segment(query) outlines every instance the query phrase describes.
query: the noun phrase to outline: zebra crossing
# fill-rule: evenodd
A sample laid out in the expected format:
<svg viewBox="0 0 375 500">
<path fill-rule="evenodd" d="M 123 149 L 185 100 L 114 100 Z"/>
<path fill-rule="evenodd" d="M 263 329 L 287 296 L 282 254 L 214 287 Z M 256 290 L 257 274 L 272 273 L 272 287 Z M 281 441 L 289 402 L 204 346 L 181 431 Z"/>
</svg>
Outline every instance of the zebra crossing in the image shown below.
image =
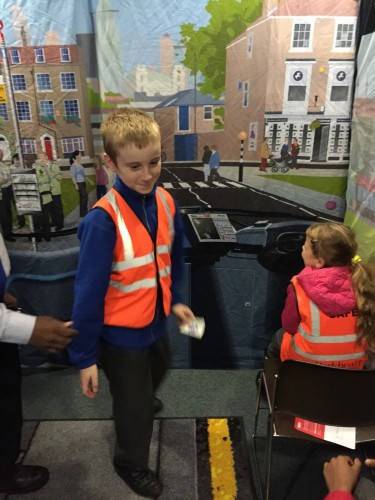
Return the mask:
<svg viewBox="0 0 375 500">
<path fill-rule="evenodd" d="M 247 186 L 234 181 L 226 180 L 221 179 L 223 180 L 219 181 L 208 182 L 198 181 L 193 181 L 185 182 L 187 181 L 164 182 L 159 182 L 160 186 L 167 190 L 172 189 L 185 189 L 208 188 L 236 188 L 247 189 Z"/>
</svg>

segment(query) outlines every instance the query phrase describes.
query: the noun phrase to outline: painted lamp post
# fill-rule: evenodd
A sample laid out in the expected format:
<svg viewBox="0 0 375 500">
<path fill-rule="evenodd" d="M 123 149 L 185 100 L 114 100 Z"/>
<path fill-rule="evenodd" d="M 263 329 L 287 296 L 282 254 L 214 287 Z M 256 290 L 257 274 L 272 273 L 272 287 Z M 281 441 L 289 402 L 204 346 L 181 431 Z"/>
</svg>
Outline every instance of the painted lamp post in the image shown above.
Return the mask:
<svg viewBox="0 0 375 500">
<path fill-rule="evenodd" d="M 238 177 L 238 181 L 241 182 L 243 181 L 243 150 L 244 142 L 247 138 L 247 133 L 244 131 L 240 131 L 238 135 L 238 139 L 239 139 L 241 144 L 240 153 L 239 173 Z"/>
</svg>

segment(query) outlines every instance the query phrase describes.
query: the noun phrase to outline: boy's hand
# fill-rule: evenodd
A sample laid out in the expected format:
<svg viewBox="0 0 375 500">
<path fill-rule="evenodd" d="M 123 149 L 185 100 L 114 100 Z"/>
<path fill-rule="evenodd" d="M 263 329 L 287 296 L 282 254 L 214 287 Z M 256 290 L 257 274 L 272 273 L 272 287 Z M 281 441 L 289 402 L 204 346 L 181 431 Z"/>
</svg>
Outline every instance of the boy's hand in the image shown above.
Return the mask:
<svg viewBox="0 0 375 500">
<path fill-rule="evenodd" d="M 341 491 L 352 492 L 357 482 L 361 468 L 361 461 L 357 458 L 353 461 L 352 457 L 340 455 L 323 464 L 323 473 L 329 492 L 336 491 L 336 490 Z"/>
<path fill-rule="evenodd" d="M 86 397 L 91 398 L 95 398 L 98 391 L 98 369 L 96 364 L 86 368 L 80 370 L 80 384 L 82 392 Z"/>
<path fill-rule="evenodd" d="M 174 305 L 171 308 L 172 313 L 175 315 L 178 320 L 180 324 L 184 324 L 192 322 L 195 318 L 194 314 L 189 307 L 184 304 L 179 303 Z"/>
</svg>

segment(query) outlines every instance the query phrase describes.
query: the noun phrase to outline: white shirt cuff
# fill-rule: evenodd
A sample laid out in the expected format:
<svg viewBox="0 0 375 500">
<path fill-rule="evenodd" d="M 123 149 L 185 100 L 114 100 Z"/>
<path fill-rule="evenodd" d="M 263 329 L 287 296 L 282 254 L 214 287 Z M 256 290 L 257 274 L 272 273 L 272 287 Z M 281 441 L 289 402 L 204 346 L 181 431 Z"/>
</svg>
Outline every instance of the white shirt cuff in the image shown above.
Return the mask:
<svg viewBox="0 0 375 500">
<path fill-rule="evenodd" d="M 20 344 L 27 344 L 29 341 L 33 331 L 36 321 L 36 317 L 18 312 L 7 310 L 4 324 L 4 328 L 2 337 L 0 331 L 0 340 L 4 342 Z"/>
</svg>

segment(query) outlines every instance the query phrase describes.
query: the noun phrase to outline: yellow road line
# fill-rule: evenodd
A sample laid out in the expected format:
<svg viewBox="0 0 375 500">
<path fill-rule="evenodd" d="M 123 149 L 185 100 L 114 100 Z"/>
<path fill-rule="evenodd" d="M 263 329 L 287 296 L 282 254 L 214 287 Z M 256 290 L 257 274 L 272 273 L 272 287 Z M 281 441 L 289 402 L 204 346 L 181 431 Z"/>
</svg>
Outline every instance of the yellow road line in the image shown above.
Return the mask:
<svg viewBox="0 0 375 500">
<path fill-rule="evenodd" d="M 213 499 L 228 500 L 234 500 L 237 494 L 237 490 L 231 440 L 228 426 L 227 419 L 208 419 L 208 439 L 210 454 L 211 476 L 211 480 Z"/>
</svg>

